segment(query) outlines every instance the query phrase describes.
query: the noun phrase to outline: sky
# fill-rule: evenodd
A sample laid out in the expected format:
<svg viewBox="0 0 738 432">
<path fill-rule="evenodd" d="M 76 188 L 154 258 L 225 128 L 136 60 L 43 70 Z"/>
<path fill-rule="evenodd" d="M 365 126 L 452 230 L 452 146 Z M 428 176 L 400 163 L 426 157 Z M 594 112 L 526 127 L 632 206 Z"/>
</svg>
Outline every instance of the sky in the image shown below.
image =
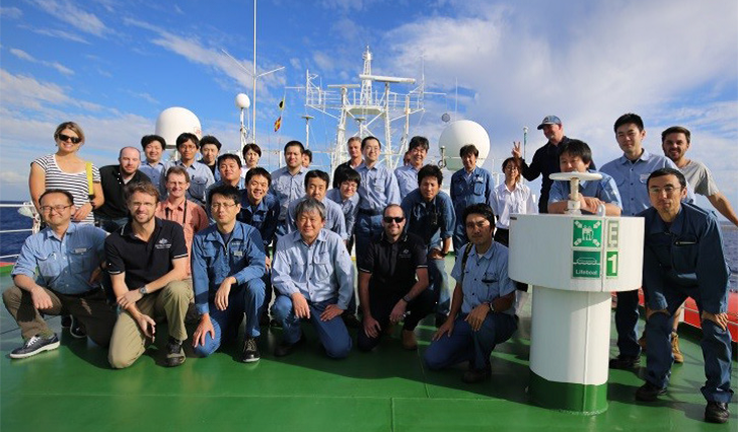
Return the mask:
<svg viewBox="0 0 738 432">
<path fill-rule="evenodd" d="M 285 68 L 257 79 L 257 142 L 264 148 L 279 150 L 291 138 L 306 142 L 304 115 L 311 114 L 310 148 L 320 151 L 334 144 L 337 121 L 305 105 L 305 78 L 308 70 L 317 85 L 359 83 L 363 53 L 368 46 L 373 55 L 373 74 L 425 79 L 425 111 L 411 116 L 409 134 L 429 137 L 436 158 L 439 136 L 446 126 L 440 116 L 448 112 L 453 120 L 471 119 L 484 127 L 491 138 L 491 153 L 484 166 L 499 171 L 499 163 L 510 154 L 513 141 L 523 141 L 523 128 L 528 127 L 526 152 L 529 156 L 546 141 L 536 127 L 548 113 L 561 117 L 566 135 L 589 142 L 598 166 L 621 155 L 611 126 L 620 115 L 632 111 L 644 117 L 647 134 L 644 146 L 652 153 L 661 154 L 660 131 L 677 124 L 693 131 L 688 157 L 704 162 L 712 171 L 720 189 L 738 208 L 738 177 L 734 166 L 738 158 L 738 1 L 716 0 L 705 3 L 688 0 L 526 1 L 458 0 L 260 0 L 257 9 L 257 75 L 281 67 Z M 172 0 L 164 2 L 133 0 L 5 0 L 0 7 L 0 200 L 27 200 L 27 179 L 31 160 L 54 151 L 53 132 L 58 124 L 69 119 L 80 124 L 88 138 L 79 155 L 101 166 L 115 163 L 119 148 L 129 145 L 138 146 L 142 135 L 154 133 L 158 114 L 168 107 L 183 106 L 198 115 L 204 134 L 216 135 L 228 151 L 239 148 L 239 112 L 234 104 L 235 94 L 252 92 L 253 44 L 253 1 L 240 0 Z M 280 132 L 273 131 L 282 97 L 286 100 Z M 406 94 L 418 85 L 396 84 L 391 91 Z M 348 135 L 356 132 L 356 122 L 348 122 Z M 710 207 L 702 197 L 697 202 Z"/>
</svg>

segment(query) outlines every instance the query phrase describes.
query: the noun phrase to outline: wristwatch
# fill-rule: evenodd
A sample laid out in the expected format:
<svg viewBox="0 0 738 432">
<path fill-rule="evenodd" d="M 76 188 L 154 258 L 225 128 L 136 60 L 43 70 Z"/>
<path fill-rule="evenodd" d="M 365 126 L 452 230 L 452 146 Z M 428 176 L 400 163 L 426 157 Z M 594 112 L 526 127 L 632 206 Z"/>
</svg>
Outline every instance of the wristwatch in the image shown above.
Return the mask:
<svg viewBox="0 0 738 432">
<path fill-rule="evenodd" d="M 490 302 L 489 305 L 490 310 L 492 313 L 496 313 L 496 311 L 492 302 Z"/>
<path fill-rule="evenodd" d="M 137 290 L 144 296 L 148 294 L 149 292 L 146 285 L 145 285 Z"/>
<path fill-rule="evenodd" d="M 413 299 L 408 295 L 406 295 L 402 297 L 402 301 L 403 300 L 407 303 L 408 303 Z"/>
</svg>

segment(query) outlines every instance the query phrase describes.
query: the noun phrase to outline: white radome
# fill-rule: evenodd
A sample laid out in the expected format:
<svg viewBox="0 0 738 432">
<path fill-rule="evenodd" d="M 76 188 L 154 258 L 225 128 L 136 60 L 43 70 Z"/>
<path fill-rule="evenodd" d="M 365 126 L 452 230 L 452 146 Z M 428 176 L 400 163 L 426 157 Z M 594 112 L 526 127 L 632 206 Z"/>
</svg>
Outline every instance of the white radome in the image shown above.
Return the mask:
<svg viewBox="0 0 738 432">
<path fill-rule="evenodd" d="M 235 99 L 235 104 L 237 108 L 242 109 L 247 109 L 249 108 L 251 104 L 248 95 L 247 95 L 243 93 L 238 93 Z"/>
<path fill-rule="evenodd" d="M 486 130 L 479 124 L 470 120 L 459 120 L 451 123 L 444 129 L 439 138 L 439 146 L 445 146 L 446 162 L 446 168 L 450 171 L 456 171 L 463 168 L 463 164 L 459 154 L 460 148 L 471 143 L 478 149 L 479 153 L 477 160 L 477 166 L 481 166 L 488 155 L 490 150 L 490 139 Z"/>
<path fill-rule="evenodd" d="M 156 126 L 156 134 L 164 138 L 167 144 L 167 149 L 172 149 L 176 147 L 176 140 L 179 135 L 186 132 L 192 133 L 202 139 L 202 133 L 201 124 L 197 116 L 188 109 L 180 107 L 170 107 L 161 112 L 157 119 Z"/>
</svg>

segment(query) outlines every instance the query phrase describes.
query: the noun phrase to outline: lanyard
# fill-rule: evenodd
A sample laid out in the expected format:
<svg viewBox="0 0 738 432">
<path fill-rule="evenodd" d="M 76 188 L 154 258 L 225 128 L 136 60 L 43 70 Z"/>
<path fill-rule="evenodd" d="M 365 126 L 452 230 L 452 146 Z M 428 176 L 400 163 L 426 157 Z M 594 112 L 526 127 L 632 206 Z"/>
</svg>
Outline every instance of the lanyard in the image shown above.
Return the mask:
<svg viewBox="0 0 738 432">
<path fill-rule="evenodd" d="M 184 205 L 183 215 L 182 226 L 184 227 L 186 223 L 188 201 L 185 198 Z M 172 220 L 171 217 L 172 210 L 168 207 L 166 207 L 165 211 L 166 219 L 168 220 Z"/>
</svg>

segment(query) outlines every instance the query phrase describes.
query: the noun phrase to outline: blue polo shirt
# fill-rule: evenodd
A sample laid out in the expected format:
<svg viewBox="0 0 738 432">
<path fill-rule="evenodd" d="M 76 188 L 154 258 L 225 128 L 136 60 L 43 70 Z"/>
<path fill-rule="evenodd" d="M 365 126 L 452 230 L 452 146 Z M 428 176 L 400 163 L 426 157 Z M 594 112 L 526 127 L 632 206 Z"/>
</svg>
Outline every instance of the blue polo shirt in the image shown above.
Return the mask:
<svg viewBox="0 0 738 432">
<path fill-rule="evenodd" d="M 508 275 L 508 248 L 498 243 L 493 241 L 490 247 L 484 254 L 478 256 L 475 245 L 468 243 L 457 253 L 454 267 L 451 275 L 457 282 L 462 280 L 463 300 L 461 310 L 463 314 L 468 314 L 477 306 L 483 303 L 490 303 L 497 298 L 515 291 L 515 285 Z M 469 247 L 473 248 L 469 253 L 462 277 L 462 264 L 464 252 Z M 511 315 L 515 314 L 514 303 L 512 307 L 502 312 Z"/>
<path fill-rule="evenodd" d="M 241 222 L 236 222 L 226 245 L 216 225 L 212 225 L 204 230 L 196 234 L 193 241 L 191 264 L 196 307 L 200 314 L 209 313 L 209 303 L 214 297 L 222 282 L 229 277 L 235 277 L 238 285 L 242 285 L 253 279 L 260 279 L 265 274 L 265 255 L 262 248 L 263 244 L 260 234 L 256 229 Z"/>
<path fill-rule="evenodd" d="M 104 255 L 106 232 L 91 225 L 71 223 L 62 239 L 61 239 L 48 227 L 28 237 L 25 241 L 12 271 L 12 276 L 23 275 L 36 279 L 37 284 L 62 294 L 80 294 L 99 287 L 99 283 L 89 284 L 92 273 L 104 259 Z M 39 271 L 38 277 L 34 274 L 37 267 Z"/>
<path fill-rule="evenodd" d="M 602 176 L 601 180 L 580 181 L 579 186 L 579 192 L 584 196 L 597 198 L 604 202 L 612 204 L 622 208 L 621 196 L 613 178 L 607 174 L 600 172 Z M 548 204 L 563 201 L 568 201 L 571 189 L 570 183 L 566 181 L 555 181 L 551 187 Z M 588 170 L 588 172 L 597 174 L 599 172 L 592 170 Z"/>
</svg>

